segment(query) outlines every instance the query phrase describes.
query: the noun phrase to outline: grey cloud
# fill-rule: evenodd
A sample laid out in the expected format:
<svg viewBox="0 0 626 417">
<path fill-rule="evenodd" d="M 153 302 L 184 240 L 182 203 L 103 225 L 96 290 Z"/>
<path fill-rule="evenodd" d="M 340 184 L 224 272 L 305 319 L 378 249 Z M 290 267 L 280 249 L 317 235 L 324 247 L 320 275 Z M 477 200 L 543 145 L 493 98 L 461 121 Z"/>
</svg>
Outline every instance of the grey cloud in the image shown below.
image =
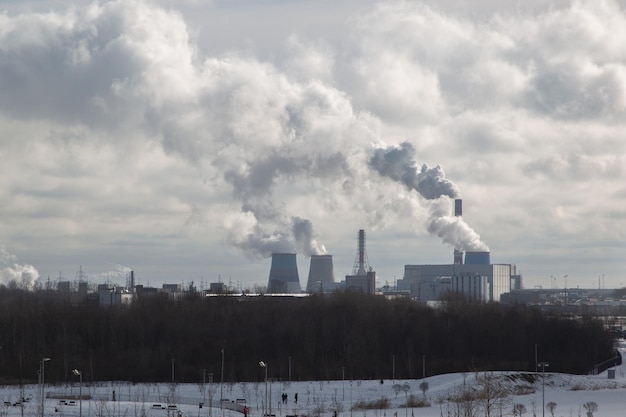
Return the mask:
<svg viewBox="0 0 626 417">
<path fill-rule="evenodd" d="M 434 167 L 429 167 L 424 163 L 420 168 L 414 158 L 415 150 L 413 146 L 407 142 L 403 142 L 397 147 L 392 147 L 375 149 L 369 163 L 372 168 L 382 175 L 403 183 L 408 188 L 416 191 L 426 199 L 435 199 L 443 196 L 447 196 L 453 198 L 458 198 L 460 193 L 456 185 L 451 181 L 446 178 L 442 167 L 438 165 Z"/>
</svg>

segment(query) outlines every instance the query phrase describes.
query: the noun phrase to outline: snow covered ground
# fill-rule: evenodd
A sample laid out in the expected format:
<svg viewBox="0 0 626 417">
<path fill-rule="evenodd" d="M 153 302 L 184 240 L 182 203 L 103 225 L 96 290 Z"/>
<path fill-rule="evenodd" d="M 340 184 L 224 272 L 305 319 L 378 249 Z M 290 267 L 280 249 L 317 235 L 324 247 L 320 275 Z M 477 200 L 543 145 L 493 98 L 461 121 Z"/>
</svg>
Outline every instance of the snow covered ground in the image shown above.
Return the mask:
<svg viewBox="0 0 626 417">
<path fill-rule="evenodd" d="M 271 413 L 277 417 L 294 416 L 312 416 L 333 417 L 336 411 L 338 417 L 437 417 L 458 415 L 458 408 L 447 399 L 466 388 L 475 387 L 477 379 L 485 374 L 466 373 L 441 375 L 425 378 L 429 388 L 424 392 L 419 386 L 424 380 L 342 381 L 276 382 L 267 383 L 267 397 L 271 399 Z M 45 386 L 44 417 L 78 417 L 82 406 L 82 415 L 94 417 L 243 417 L 242 413 L 228 408 L 242 408 L 244 398 L 251 417 L 262 417 L 266 394 L 264 382 L 211 384 L 133 384 L 126 383 L 82 384 L 82 394 L 92 396 L 90 400 L 78 401 L 79 385 L 78 381 L 68 386 L 49 385 Z M 542 404 L 555 403 L 554 416 L 588 416 L 584 403 L 595 402 L 598 407 L 592 416 L 626 416 L 626 366 L 613 368 L 615 379 L 609 379 L 607 372 L 592 377 L 545 372 L 545 399 L 541 374 L 510 372 L 488 373 L 488 377 L 498 388 L 506 388 L 511 394 L 493 406 L 491 416 L 511 416 L 515 406 L 524 410 L 523 416 L 553 416 Z M 1 417 L 41 416 L 41 398 L 38 385 L 21 387 L 0 387 L 0 413 Z M 426 400 L 430 405 L 423 407 L 406 407 L 406 399 L 412 395 L 417 400 Z M 221 395 L 229 401 L 226 407 L 200 407 L 200 403 L 208 404 L 211 397 L 217 406 Z M 371 409 L 371 403 L 386 398 L 389 404 L 385 409 Z M 477 407 L 474 415 L 486 415 Z M 47 396 L 65 396 L 67 400 Z M 17 404 L 22 397 L 28 399 L 21 404 Z M 286 403 L 282 402 L 282 394 L 286 394 Z M 111 400 L 115 391 L 115 401 Z"/>
</svg>

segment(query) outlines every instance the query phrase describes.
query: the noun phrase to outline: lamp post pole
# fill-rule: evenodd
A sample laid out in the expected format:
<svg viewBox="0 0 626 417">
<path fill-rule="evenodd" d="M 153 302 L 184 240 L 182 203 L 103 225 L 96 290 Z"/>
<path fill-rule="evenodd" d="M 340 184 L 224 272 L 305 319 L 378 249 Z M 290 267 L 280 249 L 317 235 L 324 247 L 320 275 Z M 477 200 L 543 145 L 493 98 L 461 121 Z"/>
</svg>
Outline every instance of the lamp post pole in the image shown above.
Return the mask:
<svg viewBox="0 0 626 417">
<path fill-rule="evenodd" d="M 268 365 L 264 361 L 260 361 L 259 364 L 265 371 L 265 400 L 263 409 L 263 413 L 264 417 L 267 416 L 268 400 L 268 391 L 267 387 L 268 379 Z"/>
<path fill-rule="evenodd" d="M 73 373 L 74 375 L 79 376 L 79 417 L 82 417 L 82 372 L 74 368 Z"/>
<path fill-rule="evenodd" d="M 549 363 L 545 362 L 541 362 L 537 365 L 541 366 L 542 370 L 542 416 L 545 417 L 545 367 L 549 367 Z"/>
<path fill-rule="evenodd" d="M 221 413 L 222 417 L 223 417 L 223 391 L 224 371 L 224 349 L 222 349 L 221 352 L 221 373 L 220 394 L 220 405 Z"/>
<path fill-rule="evenodd" d="M 213 401 L 212 403 L 213 395 L 213 373 L 209 373 L 209 417 L 212 417 Z"/>
<path fill-rule="evenodd" d="M 345 366 L 342 366 L 342 401 L 345 401 Z"/>
<path fill-rule="evenodd" d="M 43 357 L 40 363 L 41 390 L 41 417 L 44 417 L 44 408 L 45 386 L 45 377 L 44 379 L 45 371 L 45 362 L 49 361 L 51 359 Z"/>
</svg>

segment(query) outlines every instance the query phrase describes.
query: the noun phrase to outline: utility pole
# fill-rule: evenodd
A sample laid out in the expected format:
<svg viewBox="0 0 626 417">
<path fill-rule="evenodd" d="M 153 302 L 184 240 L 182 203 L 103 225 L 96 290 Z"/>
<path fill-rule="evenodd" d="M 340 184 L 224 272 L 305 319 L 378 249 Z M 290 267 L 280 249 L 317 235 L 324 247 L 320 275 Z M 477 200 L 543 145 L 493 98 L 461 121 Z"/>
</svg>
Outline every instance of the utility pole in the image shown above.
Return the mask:
<svg viewBox="0 0 626 417">
<path fill-rule="evenodd" d="M 540 364 L 538 365 L 542 367 L 542 416 L 545 417 L 545 367 L 549 367 L 549 363 L 545 362 L 538 363 Z"/>
</svg>

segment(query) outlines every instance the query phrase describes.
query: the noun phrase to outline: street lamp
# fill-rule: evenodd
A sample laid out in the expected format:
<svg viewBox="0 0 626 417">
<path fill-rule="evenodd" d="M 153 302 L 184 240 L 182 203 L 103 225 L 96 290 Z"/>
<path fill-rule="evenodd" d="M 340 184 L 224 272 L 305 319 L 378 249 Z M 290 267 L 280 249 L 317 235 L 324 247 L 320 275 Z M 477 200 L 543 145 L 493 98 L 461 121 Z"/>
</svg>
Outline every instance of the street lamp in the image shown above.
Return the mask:
<svg viewBox="0 0 626 417">
<path fill-rule="evenodd" d="M 76 369 L 72 371 L 74 375 L 79 376 L 79 417 L 82 417 L 82 372 Z"/>
<path fill-rule="evenodd" d="M 222 417 L 223 417 L 223 391 L 224 371 L 224 349 L 222 349 L 221 352 L 221 373 L 220 394 L 220 405 L 221 413 Z"/>
<path fill-rule="evenodd" d="M 541 366 L 542 370 L 542 416 L 545 417 L 545 367 L 549 367 L 549 363 L 545 362 L 541 362 L 537 365 Z"/>
<path fill-rule="evenodd" d="M 267 364 L 263 361 L 260 361 L 259 364 L 261 367 L 265 369 L 265 400 L 263 409 L 264 417 L 267 416 L 268 393 L 267 387 L 268 377 L 268 368 Z"/>
<path fill-rule="evenodd" d="M 44 379 L 45 369 L 45 362 L 50 361 L 50 358 L 44 357 L 40 362 L 40 367 L 41 389 L 41 417 L 44 417 L 44 385 L 45 377 Z"/>
</svg>

